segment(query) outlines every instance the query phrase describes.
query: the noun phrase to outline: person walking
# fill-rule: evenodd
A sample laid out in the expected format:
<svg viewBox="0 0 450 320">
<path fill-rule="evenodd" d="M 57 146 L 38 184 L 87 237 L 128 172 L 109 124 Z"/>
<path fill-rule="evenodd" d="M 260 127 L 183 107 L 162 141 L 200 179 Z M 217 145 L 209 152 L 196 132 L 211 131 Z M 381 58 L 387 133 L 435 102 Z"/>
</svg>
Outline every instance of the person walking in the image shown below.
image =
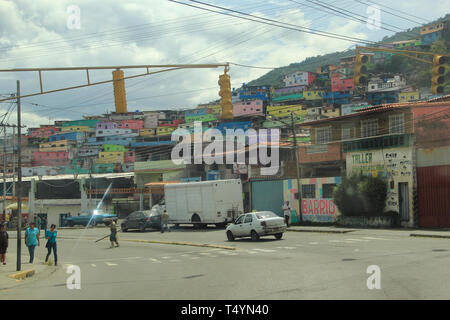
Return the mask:
<svg viewBox="0 0 450 320">
<path fill-rule="evenodd" d="M 4 223 L 0 225 L 0 263 L 3 263 L 1 264 L 6 265 L 6 254 L 8 246 L 8 242 L 9 238 L 8 234 L 6 230 L 6 223 Z"/>
<path fill-rule="evenodd" d="M 164 209 L 163 213 L 161 215 L 161 233 L 164 233 L 164 229 L 167 228 L 167 229 L 170 233 L 170 229 L 168 225 L 168 219 L 169 217 L 166 209 Z"/>
<path fill-rule="evenodd" d="M 289 200 L 288 202 L 287 200 L 283 206 L 283 211 L 285 219 L 285 224 L 286 222 L 287 227 L 289 227 L 289 221 L 291 214 L 291 208 L 289 204 Z"/>
<path fill-rule="evenodd" d="M 30 263 L 33 263 L 34 257 L 35 246 L 40 246 L 39 231 L 34 222 L 33 221 L 27 229 L 26 228 L 25 237 L 25 244 L 28 248 L 30 256 Z"/>
<path fill-rule="evenodd" d="M 56 225 L 52 224 L 50 228 L 50 229 L 45 231 L 45 237 L 47 240 L 46 247 L 48 251 L 45 261 L 47 264 L 47 262 L 52 250 L 53 250 L 55 266 L 57 266 L 57 247 L 56 238 L 57 234 Z"/>
<path fill-rule="evenodd" d="M 111 235 L 110 233 L 111 248 L 115 247 L 114 246 L 114 242 L 116 245 L 116 247 L 119 247 L 118 239 L 117 234 L 117 227 L 115 222 L 113 221 L 111 221 L 110 227 Z"/>
</svg>

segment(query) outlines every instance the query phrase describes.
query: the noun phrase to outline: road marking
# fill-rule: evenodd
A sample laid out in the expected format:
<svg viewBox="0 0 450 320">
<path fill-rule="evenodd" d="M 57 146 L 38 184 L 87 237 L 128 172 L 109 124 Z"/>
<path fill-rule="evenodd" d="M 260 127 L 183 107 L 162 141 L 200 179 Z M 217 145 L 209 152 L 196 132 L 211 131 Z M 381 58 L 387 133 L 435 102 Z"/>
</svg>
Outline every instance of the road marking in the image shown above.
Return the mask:
<svg viewBox="0 0 450 320">
<path fill-rule="evenodd" d="M 191 259 L 199 259 L 199 257 L 191 257 Z"/>
<path fill-rule="evenodd" d="M 329 240 L 329 242 L 338 243 L 344 242 L 346 241 L 338 240 Z"/>
<path fill-rule="evenodd" d="M 157 259 L 151 258 L 150 260 L 153 262 L 158 263 L 163 263 Z"/>
<path fill-rule="evenodd" d="M 212 253 L 207 252 L 202 252 L 199 254 L 204 255 L 210 257 L 218 257 L 215 255 L 210 254 Z"/>
<path fill-rule="evenodd" d="M 309 242 L 310 245 L 316 245 L 320 243 L 317 242 Z"/>
<path fill-rule="evenodd" d="M 250 254 L 255 254 L 259 252 L 251 251 L 252 250 L 248 250 L 246 251 Z"/>
<path fill-rule="evenodd" d="M 263 249 L 255 248 L 253 250 L 264 252 L 276 252 L 276 250 L 267 249 Z"/>
<path fill-rule="evenodd" d="M 92 267 L 96 267 L 96 265 L 95 264 L 91 264 Z"/>
<path fill-rule="evenodd" d="M 106 262 L 106 265 L 111 266 L 117 266 L 117 264 L 108 262 Z"/>
<path fill-rule="evenodd" d="M 385 240 L 383 241 L 388 240 L 390 239 L 387 239 L 383 238 L 369 237 L 363 237 L 363 239 L 374 240 Z"/>
<path fill-rule="evenodd" d="M 174 259 L 170 260 L 167 261 L 171 262 L 179 262 L 181 261 L 177 259 Z"/>
<path fill-rule="evenodd" d="M 162 257 L 162 259 L 169 259 L 169 257 L 165 256 L 166 257 Z"/>
<path fill-rule="evenodd" d="M 357 239 L 346 239 L 344 240 L 351 241 L 365 242 L 369 242 L 369 240 Z"/>
<path fill-rule="evenodd" d="M 284 249 L 289 249 L 287 250 L 297 249 L 294 247 L 277 247 L 275 248 Z"/>
</svg>

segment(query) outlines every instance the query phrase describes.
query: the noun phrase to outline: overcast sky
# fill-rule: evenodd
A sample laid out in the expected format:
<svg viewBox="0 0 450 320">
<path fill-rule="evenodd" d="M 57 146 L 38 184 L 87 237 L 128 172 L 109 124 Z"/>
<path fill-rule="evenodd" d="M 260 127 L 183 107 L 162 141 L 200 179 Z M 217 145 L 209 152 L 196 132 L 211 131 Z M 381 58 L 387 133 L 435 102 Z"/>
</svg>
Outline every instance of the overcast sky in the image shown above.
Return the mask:
<svg viewBox="0 0 450 320">
<path fill-rule="evenodd" d="M 85 0 L 16 0 L 12 1 L 0 0 L 0 68 L 95 66 L 234 62 L 240 64 L 264 67 L 278 67 L 301 61 L 308 57 L 353 48 L 355 43 L 280 28 L 200 10 L 164 0 L 99 1 Z M 269 0 L 264 1 L 254 0 L 204 0 L 209 3 L 305 27 L 376 41 L 395 32 L 386 29 L 372 30 L 368 24 L 335 15 L 321 5 L 332 5 L 368 17 L 367 0 Z M 126 80 L 126 89 L 129 111 L 192 108 L 198 104 L 218 99 L 218 76 L 223 72 L 223 68 L 173 71 L 157 75 Z M 35 126 L 63 119 L 81 119 L 82 115 L 100 114 L 114 109 L 112 83 L 23 99 L 23 120 L 26 126 Z M 376 0 L 381 6 L 381 26 L 394 30 L 404 30 L 441 17 L 450 11 L 450 2 L 434 0 L 416 0 L 400 1 Z M 16 80 L 21 80 L 21 93 L 25 94 L 39 91 L 39 79 L 37 73 L 0 73 L 0 94 L 6 95 L 16 92 Z M 43 77 L 44 89 L 50 90 L 67 86 L 85 84 L 85 73 L 73 72 L 46 72 Z M 270 70 L 232 66 L 230 71 L 232 87 L 237 87 L 262 75 Z M 76 5 L 80 10 L 80 28 L 68 28 L 68 20 L 74 22 L 67 10 L 70 5 Z M 111 71 L 91 73 L 91 81 L 111 80 Z M 10 107 L 10 103 L 0 103 L 0 117 Z M 139 73 L 144 70 L 125 71 L 125 76 Z M 15 111 L 9 119 L 10 124 L 16 120 Z M 403 16 L 405 19 L 390 15 L 387 11 Z M 188 4 L 188 0 L 178 0 Z"/>
</svg>

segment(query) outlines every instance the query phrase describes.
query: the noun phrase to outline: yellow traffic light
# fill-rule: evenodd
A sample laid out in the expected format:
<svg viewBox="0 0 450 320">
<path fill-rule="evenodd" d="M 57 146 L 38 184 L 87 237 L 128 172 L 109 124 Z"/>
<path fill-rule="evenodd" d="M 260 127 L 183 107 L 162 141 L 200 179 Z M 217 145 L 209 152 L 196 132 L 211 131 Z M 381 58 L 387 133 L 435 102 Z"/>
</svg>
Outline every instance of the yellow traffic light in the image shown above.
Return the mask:
<svg viewBox="0 0 450 320">
<path fill-rule="evenodd" d="M 115 105 L 116 113 L 120 114 L 127 113 L 127 107 L 126 96 L 124 79 L 124 72 L 119 69 L 112 72 L 114 81 L 113 84 L 115 101 Z"/>
<path fill-rule="evenodd" d="M 356 56 L 355 62 L 354 73 L 354 85 L 357 86 L 363 85 L 367 83 L 367 66 L 365 65 L 368 61 L 369 59 L 367 55 L 363 55 L 358 52 Z"/>
<path fill-rule="evenodd" d="M 444 56 L 439 55 L 435 55 L 433 60 L 432 79 L 431 92 L 436 95 L 439 94 L 443 94 L 444 92 L 444 88 L 443 84 L 445 83 L 445 76 L 444 76 L 446 69 L 444 65 L 446 61 L 446 57 Z"/>
<path fill-rule="evenodd" d="M 218 83 L 220 87 L 219 95 L 221 98 L 220 104 L 222 109 L 221 119 L 233 119 L 233 113 L 232 98 L 231 89 L 230 76 L 225 72 L 225 73 L 219 76 L 219 80 Z"/>
</svg>

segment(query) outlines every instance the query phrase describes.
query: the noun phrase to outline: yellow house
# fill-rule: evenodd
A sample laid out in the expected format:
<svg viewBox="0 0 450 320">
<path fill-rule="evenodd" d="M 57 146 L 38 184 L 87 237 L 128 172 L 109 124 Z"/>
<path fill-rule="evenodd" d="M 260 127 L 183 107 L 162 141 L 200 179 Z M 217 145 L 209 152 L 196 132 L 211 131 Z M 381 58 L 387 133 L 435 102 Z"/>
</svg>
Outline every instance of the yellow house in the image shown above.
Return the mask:
<svg viewBox="0 0 450 320">
<path fill-rule="evenodd" d="M 199 104 L 197 108 L 198 109 L 206 108 L 210 109 L 211 113 L 212 114 L 218 118 L 219 118 L 222 112 L 222 108 L 220 104 Z"/>
<path fill-rule="evenodd" d="M 303 98 L 306 100 L 318 100 L 322 99 L 324 92 L 320 90 L 304 90 L 303 93 Z"/>
<path fill-rule="evenodd" d="M 87 126 L 68 126 L 66 127 L 62 127 L 61 131 L 64 132 L 89 132 L 89 127 Z"/>
<path fill-rule="evenodd" d="M 418 91 L 412 91 L 408 92 L 404 91 L 406 92 L 399 92 L 399 103 L 412 101 L 416 101 L 420 99 L 420 92 Z"/>
<path fill-rule="evenodd" d="M 124 152 L 99 152 L 99 157 L 98 155 L 97 163 L 105 164 L 108 163 L 124 163 Z"/>
<path fill-rule="evenodd" d="M 161 136 L 170 135 L 172 131 L 173 131 L 178 128 L 176 127 L 162 126 L 158 126 L 160 127 L 157 127 L 157 136 Z"/>
<path fill-rule="evenodd" d="M 39 151 L 44 152 L 56 152 L 61 151 L 65 152 L 69 151 L 69 147 L 70 145 L 69 140 L 60 140 L 58 141 L 57 141 L 42 143 L 39 146 Z"/>
<path fill-rule="evenodd" d="M 139 135 L 142 136 L 155 136 L 156 134 L 156 130 L 155 128 L 147 129 L 149 128 L 145 128 L 143 129 L 139 129 Z"/>
<path fill-rule="evenodd" d="M 296 118 L 306 116 L 307 112 L 307 109 L 303 110 L 301 105 L 285 105 L 281 106 L 267 106 L 267 114 L 278 118 L 286 118 L 291 116 L 292 112 Z"/>
</svg>

